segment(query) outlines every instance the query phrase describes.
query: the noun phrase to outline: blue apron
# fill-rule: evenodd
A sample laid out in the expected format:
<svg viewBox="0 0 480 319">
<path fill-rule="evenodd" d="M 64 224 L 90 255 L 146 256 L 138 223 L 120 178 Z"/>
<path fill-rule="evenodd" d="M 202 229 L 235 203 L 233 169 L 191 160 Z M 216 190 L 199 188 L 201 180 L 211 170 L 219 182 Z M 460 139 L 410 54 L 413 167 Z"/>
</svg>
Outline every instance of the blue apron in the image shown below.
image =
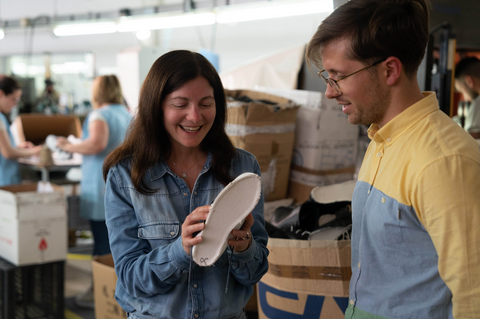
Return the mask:
<svg viewBox="0 0 480 319">
<path fill-rule="evenodd" d="M 0 187 L 8 185 L 17 184 L 21 184 L 21 176 L 20 172 L 19 165 L 16 159 L 12 159 L 12 160 L 4 158 L 0 152 Z M 10 131 L 10 125 L 6 118 L 4 114 L 0 112 L 0 120 L 5 124 L 6 130 L 9 136 L 11 145 L 15 148 L 15 143 L 12 135 Z"/>
<path fill-rule="evenodd" d="M 89 155 L 83 155 L 83 161 L 81 167 L 82 171 L 80 205 L 80 210 L 81 216 L 87 219 L 95 221 L 105 221 L 104 195 L 105 183 L 103 179 L 103 175 L 102 168 L 105 157 L 109 154 L 124 140 L 127 129 L 132 117 L 125 106 L 116 104 L 110 104 L 95 110 L 94 112 L 99 112 L 106 122 L 108 126 L 109 134 L 109 138 L 107 146 L 103 151 L 97 154 Z M 82 127 L 83 135 L 83 139 L 87 139 L 89 135 L 88 128 L 89 114 L 85 119 Z"/>
</svg>

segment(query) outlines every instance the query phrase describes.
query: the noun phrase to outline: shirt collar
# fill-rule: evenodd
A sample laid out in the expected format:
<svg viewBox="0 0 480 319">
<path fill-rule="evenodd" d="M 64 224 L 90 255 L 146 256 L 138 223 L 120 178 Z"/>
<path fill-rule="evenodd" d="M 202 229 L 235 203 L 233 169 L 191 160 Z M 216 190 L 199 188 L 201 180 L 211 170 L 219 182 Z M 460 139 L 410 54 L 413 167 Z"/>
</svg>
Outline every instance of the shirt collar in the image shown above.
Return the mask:
<svg viewBox="0 0 480 319">
<path fill-rule="evenodd" d="M 172 175 L 174 174 L 170 169 L 168 165 L 164 159 L 162 158 L 159 162 L 149 169 L 150 179 L 152 181 L 156 180 L 162 177 L 167 173 L 171 174 Z M 207 156 L 207 159 L 204 166 L 203 167 L 202 171 L 205 171 L 209 169 L 211 165 L 212 157 L 212 155 L 210 151 Z"/>
<path fill-rule="evenodd" d="M 471 105 L 475 104 L 476 105 L 480 105 L 480 95 L 478 96 L 472 101 Z"/>
<path fill-rule="evenodd" d="M 391 120 L 384 126 L 380 130 L 377 124 L 372 124 L 368 130 L 368 135 L 370 139 L 376 142 L 386 142 L 388 146 L 393 143 L 395 140 L 429 114 L 439 110 L 438 103 L 435 92 L 423 92 L 424 98 L 409 107 Z"/>
</svg>

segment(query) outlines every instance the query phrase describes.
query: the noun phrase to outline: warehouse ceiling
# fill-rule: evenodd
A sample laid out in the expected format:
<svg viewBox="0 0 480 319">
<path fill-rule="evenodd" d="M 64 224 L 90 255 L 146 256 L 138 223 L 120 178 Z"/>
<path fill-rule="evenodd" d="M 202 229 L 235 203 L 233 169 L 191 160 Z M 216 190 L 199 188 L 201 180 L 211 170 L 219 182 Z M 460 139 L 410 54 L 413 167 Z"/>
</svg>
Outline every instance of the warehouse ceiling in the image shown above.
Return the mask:
<svg viewBox="0 0 480 319">
<path fill-rule="evenodd" d="M 33 32 L 27 33 L 26 27 L 21 27 L 22 23 L 29 24 L 33 23 L 37 26 L 34 33 L 35 41 L 31 46 L 35 52 L 54 51 L 78 50 L 76 43 L 60 46 L 68 40 L 55 40 L 53 34 L 45 27 L 57 21 L 75 21 L 100 18 L 108 18 L 117 17 L 127 13 L 134 15 L 173 11 L 186 11 L 189 3 L 191 7 L 202 8 L 211 8 L 217 6 L 233 5 L 255 2 L 263 2 L 258 0 L 194 0 L 190 2 L 182 0 L 27 0 L 0 0 L 0 25 L 7 23 L 6 38 L 0 41 L 0 55 L 6 55 L 26 51 L 27 35 L 32 39 Z M 431 28 L 446 21 L 452 24 L 453 30 L 457 38 L 457 47 L 461 49 L 474 50 L 480 50 L 480 0 L 431 0 Z M 256 45 L 265 46 L 277 41 L 279 46 L 283 37 L 288 36 L 289 32 L 294 36 L 300 32 L 305 32 L 305 37 L 299 37 L 298 42 L 307 41 L 321 20 L 311 20 L 292 19 L 287 29 L 285 25 L 279 25 L 272 21 L 268 23 L 268 41 L 256 41 Z M 242 41 L 246 38 L 254 38 L 265 37 L 265 32 L 255 32 L 263 25 L 259 22 L 251 24 L 243 24 L 241 30 L 232 25 L 218 30 L 219 42 L 223 31 L 226 37 L 221 41 Z M 113 36 L 98 35 L 89 38 L 87 45 L 92 48 L 110 45 L 112 49 L 137 45 L 136 38 L 118 34 Z M 207 28 L 203 28 L 206 37 L 205 41 L 209 42 Z M 16 40 L 7 40 L 7 36 L 16 36 Z M 185 32 L 178 30 L 175 35 Z M 281 2 L 281 0 L 271 0 L 271 2 Z M 9 35 L 9 26 L 12 30 Z M 309 24 L 308 27 L 301 24 Z"/>
</svg>

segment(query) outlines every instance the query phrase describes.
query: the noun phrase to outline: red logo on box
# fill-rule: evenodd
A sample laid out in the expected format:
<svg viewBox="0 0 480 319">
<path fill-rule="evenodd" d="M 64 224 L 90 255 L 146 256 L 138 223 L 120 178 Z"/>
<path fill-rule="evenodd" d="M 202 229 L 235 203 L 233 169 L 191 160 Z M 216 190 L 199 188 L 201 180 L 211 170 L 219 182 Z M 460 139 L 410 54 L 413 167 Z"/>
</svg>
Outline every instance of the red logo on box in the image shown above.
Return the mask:
<svg viewBox="0 0 480 319">
<path fill-rule="evenodd" d="M 42 238 L 39 244 L 39 249 L 42 251 L 47 249 L 48 247 L 47 243 L 45 239 L 46 238 Z"/>
</svg>

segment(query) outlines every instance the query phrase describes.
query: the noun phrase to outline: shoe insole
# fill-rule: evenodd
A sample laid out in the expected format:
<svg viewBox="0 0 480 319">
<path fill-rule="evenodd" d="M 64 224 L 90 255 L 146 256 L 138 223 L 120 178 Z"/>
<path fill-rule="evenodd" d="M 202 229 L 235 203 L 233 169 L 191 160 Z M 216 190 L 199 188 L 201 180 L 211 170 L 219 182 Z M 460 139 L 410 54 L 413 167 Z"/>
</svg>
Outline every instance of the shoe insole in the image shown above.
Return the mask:
<svg viewBox="0 0 480 319">
<path fill-rule="evenodd" d="M 193 259 L 199 266 L 209 266 L 214 264 L 223 253 L 226 248 L 229 239 L 233 238 L 230 233 L 234 229 L 240 229 L 245 219 L 248 215 L 256 206 L 261 196 L 261 179 L 257 174 L 251 173 L 243 173 L 225 187 L 216 198 L 213 203 L 205 223 L 205 228 L 196 236 L 202 236 L 202 241 L 193 247 L 192 254 Z"/>
</svg>

